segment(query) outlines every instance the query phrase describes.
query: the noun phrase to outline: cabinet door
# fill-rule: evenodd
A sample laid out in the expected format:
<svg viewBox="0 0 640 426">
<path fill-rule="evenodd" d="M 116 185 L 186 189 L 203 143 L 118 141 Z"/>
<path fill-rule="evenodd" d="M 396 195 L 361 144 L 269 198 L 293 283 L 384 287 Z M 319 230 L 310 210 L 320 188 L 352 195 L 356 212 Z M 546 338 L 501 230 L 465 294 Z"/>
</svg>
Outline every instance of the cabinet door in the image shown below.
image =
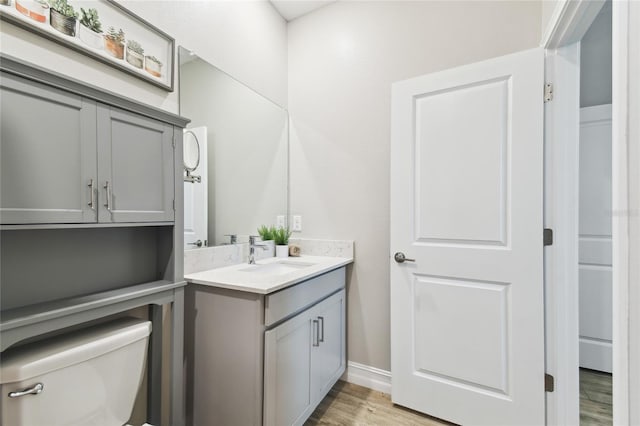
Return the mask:
<svg viewBox="0 0 640 426">
<path fill-rule="evenodd" d="M 99 222 L 165 222 L 174 220 L 174 172 L 173 127 L 164 123 L 103 105 L 98 105 L 98 163 L 100 198 Z"/>
<path fill-rule="evenodd" d="M 306 311 L 265 333 L 264 386 L 264 414 L 263 425 L 268 426 L 283 426 L 302 424 L 313 410 L 310 392 L 310 370 L 312 339 L 314 336 L 312 332 L 312 322 L 308 311 Z"/>
<path fill-rule="evenodd" d="M 96 104 L 80 97 L 2 72 L 0 83 L 1 114 L 0 130 L 0 222 L 6 224 L 63 223 L 96 222 L 95 203 L 91 204 L 96 194 L 92 189 L 91 182 L 96 183 Z"/>
<path fill-rule="evenodd" d="M 345 291 L 342 290 L 314 307 L 311 320 L 317 320 L 317 346 L 313 347 L 311 355 L 311 395 L 314 405 L 320 402 L 344 372 L 346 363 L 345 340 Z"/>
</svg>

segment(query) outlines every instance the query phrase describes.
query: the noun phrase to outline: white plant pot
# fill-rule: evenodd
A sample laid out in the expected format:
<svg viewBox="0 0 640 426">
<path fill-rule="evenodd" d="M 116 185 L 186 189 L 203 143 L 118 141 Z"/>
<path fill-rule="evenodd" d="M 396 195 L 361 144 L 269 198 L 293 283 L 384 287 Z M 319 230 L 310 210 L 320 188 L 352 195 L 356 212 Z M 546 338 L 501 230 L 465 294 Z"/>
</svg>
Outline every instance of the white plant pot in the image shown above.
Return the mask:
<svg viewBox="0 0 640 426">
<path fill-rule="evenodd" d="M 285 258 L 289 256 L 289 249 L 288 245 L 276 245 L 276 257 L 281 258 Z"/>
<path fill-rule="evenodd" d="M 93 31 L 85 26 L 81 24 L 79 30 L 79 38 L 86 44 L 91 47 L 95 49 L 103 49 L 103 38 L 101 33 L 97 33 Z"/>
</svg>

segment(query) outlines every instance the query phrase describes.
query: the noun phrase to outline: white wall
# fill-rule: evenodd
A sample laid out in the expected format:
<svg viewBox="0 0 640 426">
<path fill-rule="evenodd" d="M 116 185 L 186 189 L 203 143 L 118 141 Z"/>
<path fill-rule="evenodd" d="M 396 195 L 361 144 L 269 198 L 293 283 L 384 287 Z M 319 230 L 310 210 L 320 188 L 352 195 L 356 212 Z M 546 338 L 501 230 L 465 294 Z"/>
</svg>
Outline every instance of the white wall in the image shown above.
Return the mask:
<svg viewBox="0 0 640 426">
<path fill-rule="evenodd" d="M 611 2 L 607 2 L 581 41 L 580 50 L 580 107 L 587 107 L 606 104 L 611 104 L 612 100 L 612 13 Z"/>
<path fill-rule="evenodd" d="M 443 69 L 537 46 L 540 40 L 541 6 L 540 1 L 526 2 L 444 2 L 340 1 L 289 23 L 289 107 L 292 120 L 291 163 L 291 198 L 292 214 L 302 214 L 304 226 L 302 237 L 355 239 L 355 261 L 348 290 L 348 357 L 352 361 L 388 370 L 390 366 L 389 277 L 389 216 L 390 86 L 392 82 Z"/>
<path fill-rule="evenodd" d="M 185 1 L 127 0 L 120 3 L 176 39 L 176 46 L 181 45 L 197 52 L 202 58 L 229 73 L 284 106 L 287 98 L 287 33 L 286 22 L 267 1 Z M 4 53 L 151 105 L 178 113 L 178 92 L 170 93 L 68 49 L 2 21 L 0 28 L 0 44 Z M 177 88 L 177 73 L 174 81 Z"/>
</svg>

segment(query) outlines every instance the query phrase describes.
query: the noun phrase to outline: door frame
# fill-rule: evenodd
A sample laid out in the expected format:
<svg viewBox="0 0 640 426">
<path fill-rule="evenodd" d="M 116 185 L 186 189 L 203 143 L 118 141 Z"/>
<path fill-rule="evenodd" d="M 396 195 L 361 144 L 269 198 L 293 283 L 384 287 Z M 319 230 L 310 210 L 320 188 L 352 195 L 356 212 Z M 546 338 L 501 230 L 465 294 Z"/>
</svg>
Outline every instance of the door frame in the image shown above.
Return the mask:
<svg viewBox="0 0 640 426">
<path fill-rule="evenodd" d="M 547 371 L 556 377 L 556 391 L 547 395 L 547 423 L 551 425 L 579 425 L 579 369 L 578 286 L 578 235 L 579 109 L 580 41 L 604 4 L 604 0 L 562 0 L 557 3 L 541 42 L 546 52 L 546 81 L 554 84 L 554 100 L 545 106 L 545 226 L 554 228 L 554 243 L 545 252 L 546 343 Z M 613 215 L 612 243 L 613 251 L 613 424 L 626 425 L 639 420 L 640 415 L 630 402 L 639 395 L 640 378 L 629 378 L 629 372 L 638 371 L 638 336 L 638 322 L 640 294 L 631 288 L 632 281 L 638 279 L 638 242 L 638 212 L 632 208 L 639 202 L 632 195 L 640 189 L 632 179 L 638 176 L 638 137 L 640 126 L 627 118 L 638 113 L 640 99 L 630 89 L 630 85 L 638 85 L 629 77 L 637 74 L 639 65 L 637 33 L 629 24 L 630 18 L 639 19 L 640 5 L 627 0 L 613 1 L 613 97 L 612 101 L 613 117 L 612 211 L 618 213 Z M 636 51 L 629 47 L 635 44 Z M 632 156 L 637 163 L 630 162 Z"/>
</svg>

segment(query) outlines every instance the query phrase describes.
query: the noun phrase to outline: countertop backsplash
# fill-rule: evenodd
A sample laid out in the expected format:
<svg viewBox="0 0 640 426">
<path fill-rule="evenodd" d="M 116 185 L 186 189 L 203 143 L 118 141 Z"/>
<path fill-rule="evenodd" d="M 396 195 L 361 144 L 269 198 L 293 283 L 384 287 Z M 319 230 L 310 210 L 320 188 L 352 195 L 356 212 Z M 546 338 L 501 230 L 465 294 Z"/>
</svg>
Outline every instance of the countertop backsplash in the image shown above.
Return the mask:
<svg viewBox="0 0 640 426">
<path fill-rule="evenodd" d="M 241 244 L 233 244 L 186 250 L 184 252 L 184 273 L 185 275 L 247 262 L 249 248 L 247 243 Z M 352 258 L 354 257 L 354 244 L 353 240 L 329 240 L 294 238 L 290 238 L 289 243 L 301 246 L 301 255 Z M 256 261 L 270 256 L 267 251 L 259 250 L 255 251 Z"/>
</svg>

